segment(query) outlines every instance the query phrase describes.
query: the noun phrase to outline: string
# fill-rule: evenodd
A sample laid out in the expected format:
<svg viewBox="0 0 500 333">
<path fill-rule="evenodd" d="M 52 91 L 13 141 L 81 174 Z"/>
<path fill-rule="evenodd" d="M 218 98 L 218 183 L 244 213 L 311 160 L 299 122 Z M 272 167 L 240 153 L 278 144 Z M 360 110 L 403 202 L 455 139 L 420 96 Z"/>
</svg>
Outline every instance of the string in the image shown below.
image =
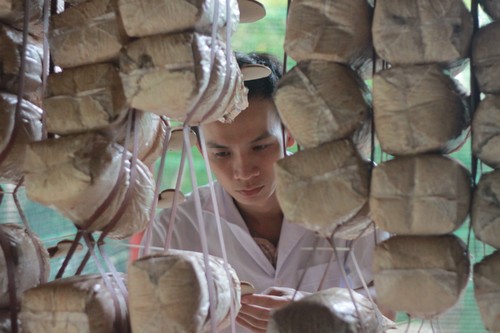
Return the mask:
<svg viewBox="0 0 500 333">
<path fill-rule="evenodd" d="M 50 60 L 50 50 L 48 40 L 49 23 L 50 11 L 50 0 L 44 0 L 43 7 L 43 45 L 42 68 L 42 98 L 46 97 L 47 85 L 47 80 L 49 72 Z M 42 138 L 45 139 L 47 138 L 46 112 L 42 112 Z"/>
<path fill-rule="evenodd" d="M 201 145 L 201 149 L 205 164 L 208 181 L 214 214 L 215 215 L 217 232 L 221 250 L 223 262 L 223 266 L 229 283 L 231 283 L 232 278 L 229 269 L 227 255 L 226 251 L 224 238 L 221 225 L 219 209 L 213 181 L 211 169 L 208 157 L 208 153 L 205 140 L 203 130 L 201 125 L 199 128 L 199 141 Z M 234 333 L 236 328 L 234 319 L 236 316 L 236 310 L 234 304 L 234 302 L 230 302 L 231 333 Z M 229 285 L 230 294 L 230 298 L 233 299 L 235 298 L 234 289 Z"/>
<path fill-rule="evenodd" d="M 190 149 L 187 153 L 192 183 L 196 215 L 200 231 L 200 238 L 203 252 L 203 256 L 205 267 L 205 273 L 208 285 L 209 303 L 209 309 L 210 317 L 214 320 L 210 320 L 211 330 L 212 333 L 216 333 L 215 310 L 215 293 L 212 274 L 210 267 L 209 258 L 208 242 L 207 242 L 205 226 L 202 215 L 202 210 L 201 201 L 197 184 L 197 178 L 194 166 L 192 153 Z M 190 128 L 186 126 L 183 129 L 184 147 L 191 147 L 189 134 Z"/>
<path fill-rule="evenodd" d="M 471 119 L 473 119 L 476 107 L 479 103 L 480 99 L 480 92 L 477 79 L 474 71 L 472 66 L 470 66 L 470 88 L 471 92 L 470 99 L 470 109 Z M 478 1 L 476 0 L 471 0 L 471 13 L 473 20 L 473 34 L 476 34 L 479 28 Z M 472 153 L 471 160 L 471 181 L 472 187 L 471 192 L 472 194 L 476 187 L 477 170 L 478 166 L 478 160 L 476 156 Z M 467 237 L 467 244 L 466 242 L 467 249 L 469 249 L 472 230 L 473 213 L 471 209 L 469 221 L 469 225 Z M 473 200 L 473 196 L 471 194 L 469 207 L 472 207 Z M 474 129 L 472 125 L 471 127 L 470 133 L 472 138 L 473 136 Z M 472 146 L 472 139 L 471 142 L 471 152 L 473 151 Z"/>
<path fill-rule="evenodd" d="M 361 325 L 362 324 L 361 320 L 361 316 L 356 302 L 354 298 L 352 287 L 351 287 L 348 279 L 347 276 L 344 265 L 340 262 L 340 257 L 337 250 L 336 250 L 334 238 L 333 237 L 329 238 L 328 239 L 328 240 L 333 249 L 335 257 L 339 265 L 340 270 L 346 284 L 347 288 L 349 294 L 355 310 L 357 317 L 360 321 Z M 362 326 L 363 331 L 364 329 L 363 324 Z"/>
<path fill-rule="evenodd" d="M 160 119 L 166 123 L 167 123 L 167 132 L 163 141 L 161 154 L 160 165 L 157 173 L 153 203 L 150 210 L 150 216 L 148 226 L 145 232 L 143 241 L 145 245 L 143 254 L 148 255 L 150 251 L 152 237 L 152 233 L 154 226 L 156 213 L 157 203 L 159 199 L 160 192 L 165 164 L 169 143 L 171 136 L 171 128 L 163 117 Z"/>
<path fill-rule="evenodd" d="M 115 326 L 117 332 L 122 332 L 126 333 L 130 331 L 127 318 L 124 318 L 121 309 L 120 303 L 117 297 L 117 294 L 113 285 L 101 264 L 96 255 L 93 249 L 95 242 L 90 233 L 85 232 L 83 235 L 84 240 L 88 248 L 90 253 L 93 258 L 105 286 L 110 293 L 115 307 L 115 312 L 118 319 L 114 321 L 113 326 Z"/>
<path fill-rule="evenodd" d="M 185 165 L 186 156 L 188 147 L 185 146 L 185 143 L 183 139 L 183 145 L 180 162 L 179 170 L 176 182 L 175 191 L 172 206 L 170 213 L 169 222 L 167 228 L 167 233 L 164 246 L 164 250 L 167 251 L 170 247 L 176 220 L 177 208 L 178 204 L 177 203 L 178 199 L 176 194 L 180 192 L 180 188 L 183 177 Z"/>
</svg>

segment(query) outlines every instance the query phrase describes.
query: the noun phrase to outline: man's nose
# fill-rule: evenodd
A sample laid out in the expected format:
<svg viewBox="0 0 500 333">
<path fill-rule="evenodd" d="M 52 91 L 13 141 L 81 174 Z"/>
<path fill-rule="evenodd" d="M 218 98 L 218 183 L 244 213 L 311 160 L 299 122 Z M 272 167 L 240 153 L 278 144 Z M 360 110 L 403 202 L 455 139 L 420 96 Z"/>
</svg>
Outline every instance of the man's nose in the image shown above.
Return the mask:
<svg viewBox="0 0 500 333">
<path fill-rule="evenodd" d="M 241 156 L 236 159 L 234 167 L 234 175 L 235 179 L 243 180 L 247 180 L 259 175 L 259 168 L 257 163 L 250 158 L 245 157 Z"/>
</svg>

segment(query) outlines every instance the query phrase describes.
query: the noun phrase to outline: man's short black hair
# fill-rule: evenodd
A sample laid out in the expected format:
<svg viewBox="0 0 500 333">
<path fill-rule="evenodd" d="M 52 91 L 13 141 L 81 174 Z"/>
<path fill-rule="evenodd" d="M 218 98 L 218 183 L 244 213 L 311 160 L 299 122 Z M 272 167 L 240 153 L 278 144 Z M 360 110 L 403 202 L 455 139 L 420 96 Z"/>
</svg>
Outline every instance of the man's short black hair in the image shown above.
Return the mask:
<svg viewBox="0 0 500 333">
<path fill-rule="evenodd" d="M 258 64 L 266 66 L 271 70 L 271 74 L 267 77 L 259 79 L 247 81 L 244 82 L 245 86 L 249 89 L 248 96 L 249 99 L 255 97 L 268 99 L 272 99 L 277 87 L 278 82 L 282 76 L 282 66 L 279 60 L 274 56 L 270 54 L 254 52 L 246 54 L 239 52 L 235 52 L 236 59 L 240 68 L 246 65 L 254 64 Z"/>
</svg>

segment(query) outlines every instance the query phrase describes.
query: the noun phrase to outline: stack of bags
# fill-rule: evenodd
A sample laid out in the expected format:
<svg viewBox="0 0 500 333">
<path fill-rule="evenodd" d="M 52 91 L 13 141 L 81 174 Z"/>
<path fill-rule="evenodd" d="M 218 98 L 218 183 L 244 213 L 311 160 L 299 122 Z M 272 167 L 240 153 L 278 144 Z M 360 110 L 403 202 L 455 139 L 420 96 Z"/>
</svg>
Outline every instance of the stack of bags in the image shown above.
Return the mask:
<svg viewBox="0 0 500 333">
<path fill-rule="evenodd" d="M 298 62 L 296 66 L 286 73 L 280 82 L 275 97 L 275 102 L 284 124 L 303 150 L 278 162 L 276 166 L 277 182 L 277 197 L 285 215 L 289 220 L 315 231 L 323 236 L 353 239 L 372 221 L 367 217 L 368 203 L 369 162 L 364 159 L 362 146 L 369 140 L 371 109 L 371 96 L 359 73 L 371 57 L 371 25 L 372 9 L 365 0 L 326 1 L 322 0 L 295 0 L 291 5 L 286 29 L 285 49 L 289 56 Z"/>
<path fill-rule="evenodd" d="M 495 170 L 482 175 L 473 195 L 472 214 L 472 224 L 476 237 L 485 243 L 498 250 L 474 266 L 474 285 L 476 298 L 483 321 L 487 330 L 494 332 L 500 332 L 500 307 L 498 301 L 498 296 L 500 292 L 500 241 L 500 203 L 499 199 L 500 188 L 500 83 L 498 79 L 500 72 L 500 1 L 483 1 L 483 8 L 494 21 L 480 28 L 474 37 L 472 48 L 472 60 L 473 70 L 478 83 L 479 89 L 484 95 L 475 112 L 472 125 L 473 134 L 472 138 L 473 152 L 481 161 Z"/>
<path fill-rule="evenodd" d="M 471 189 L 470 176 L 465 167 L 445 155 L 460 147 L 466 137 L 470 120 L 464 94 L 450 75 L 450 70 L 458 70 L 468 56 L 473 29 L 472 17 L 461 0 L 447 0 L 443 1 L 419 0 L 413 1 L 381 0 L 376 3 L 373 26 L 374 47 L 379 56 L 392 66 L 377 73 L 373 81 L 373 97 L 375 128 L 382 150 L 395 158 L 376 166 L 371 179 L 370 212 L 378 227 L 396 235 L 377 246 L 374 261 L 375 286 L 378 302 L 386 308 L 407 313 L 413 317 L 432 318 L 444 312 L 457 302 L 467 283 L 469 272 L 469 260 L 465 244 L 451 233 L 463 223 L 469 212 Z"/>
<path fill-rule="evenodd" d="M 84 232 L 99 231 L 110 237 L 121 239 L 143 230 L 149 221 L 154 194 L 153 177 L 148 169 L 159 156 L 166 136 L 170 137 L 170 120 L 192 125 L 214 120 L 231 121 L 247 104 L 242 75 L 232 53 L 226 52 L 226 43 L 237 27 L 239 15 L 238 2 L 231 0 L 227 9 L 225 0 L 154 0 L 145 5 L 142 0 L 67 1 L 67 9 L 51 17 L 49 41 L 56 72 L 49 76 L 44 105 L 46 125 L 53 138 L 30 144 L 26 154 L 26 192 L 30 199 L 56 209 Z M 207 287 L 201 257 L 193 259 L 193 254 L 170 254 L 143 258 L 131 268 L 138 267 L 140 272 L 130 277 L 130 317 L 135 331 L 144 331 L 144 326 L 161 327 L 168 317 L 165 309 L 159 306 L 169 297 L 180 298 L 190 304 L 191 317 L 187 312 L 183 324 L 171 324 L 169 319 L 164 329 L 186 325 L 185 332 L 202 332 L 209 324 L 209 319 L 221 325 L 226 324 L 230 306 L 238 310 L 240 296 L 238 278 L 219 280 L 226 275 L 221 263 L 214 259 L 209 261 L 218 268 L 214 287 Z M 22 325 L 25 332 L 51 332 L 64 328 L 94 332 L 127 332 L 128 311 L 125 300 L 127 296 L 117 279 L 111 287 L 108 277 L 86 276 L 66 278 L 29 290 L 25 295 L 22 307 Z M 144 302 L 145 281 L 137 278 L 137 274 L 147 274 L 154 295 L 158 295 L 153 285 L 164 286 L 155 263 L 166 262 L 165 271 L 173 269 L 168 285 L 183 282 L 190 274 L 178 274 L 176 261 L 192 263 L 201 288 L 198 294 L 192 292 L 193 284 L 183 293 L 175 287 L 154 302 L 150 294 Z M 221 299 L 216 318 L 210 318 L 207 301 L 208 288 L 215 288 L 217 297 Z M 145 323 L 142 304 L 146 301 L 161 311 Z M 199 318 L 199 325 L 192 330 L 192 318 Z M 205 297 L 199 304 L 190 303 L 201 295 Z"/>
<path fill-rule="evenodd" d="M 148 221 L 154 190 L 152 173 L 139 159 L 145 157 L 150 163 L 156 158 L 148 159 L 150 143 L 158 141 L 157 136 L 164 136 L 166 129 L 158 126 L 148 127 L 153 123 L 162 124 L 160 118 L 152 119 L 149 114 L 138 112 L 132 136 L 137 136 L 139 155 L 137 161 L 122 145 L 127 133 L 126 127 L 129 108 L 122 89 L 117 62 L 119 52 L 128 38 L 122 31 L 111 1 L 88 1 L 79 4 L 51 17 L 49 39 L 54 64 L 63 70 L 49 76 L 44 105 L 48 132 L 57 135 L 52 139 L 32 143 L 27 151 L 25 164 L 27 196 L 32 200 L 55 208 L 81 228 L 88 231 L 102 231 L 115 219 L 114 225 L 108 228 L 109 237 L 124 238 L 144 229 Z M 135 141 L 131 136 L 129 142 Z"/>
<path fill-rule="evenodd" d="M 217 120 L 231 121 L 238 112 L 246 107 L 246 95 L 241 74 L 234 57 L 226 52 L 226 44 L 239 23 L 239 12 L 238 3 L 234 0 L 229 1 L 230 8 L 226 8 L 226 1 L 218 0 L 174 1 L 156 0 L 145 5 L 140 0 L 119 0 L 116 10 L 127 34 L 135 39 L 124 47 L 120 55 L 120 73 L 127 102 L 132 107 L 168 117 L 174 120 L 196 125 L 202 122 Z"/>
<path fill-rule="evenodd" d="M 42 42 L 35 36 L 27 36 L 23 77 L 24 83 L 20 78 L 21 64 L 23 56 L 23 36 L 22 30 L 25 13 L 23 0 L 3 1 L 0 5 L 0 183 L 17 184 L 22 181 L 25 152 L 29 143 L 42 138 L 42 111 L 40 107 L 42 99 Z M 18 327 L 17 318 L 21 295 L 27 289 L 46 281 L 49 273 L 48 254 L 38 238 L 19 225 L 11 224 L 0 224 L 0 332 L 16 332 Z M 43 0 L 29 1 L 29 29 L 34 31 L 34 26 L 39 24 L 42 14 Z M 23 99 L 18 101 L 18 94 Z"/>
<path fill-rule="evenodd" d="M 0 183 L 16 184 L 21 180 L 25 151 L 29 142 L 42 139 L 42 112 L 40 108 L 42 95 L 42 42 L 30 36 L 27 41 L 24 83 L 23 87 L 19 87 L 19 74 L 22 56 L 23 33 L 17 29 L 22 28 L 24 15 L 23 0 L 8 1 L 0 6 Z M 35 21 L 41 18 L 43 4 L 42 0 L 30 1 L 30 21 Z M 20 107 L 16 113 L 20 88 L 22 92 L 23 101 L 20 101 Z"/>
<path fill-rule="evenodd" d="M 276 106 L 285 126 L 303 149 L 293 155 L 278 161 L 275 167 L 277 178 L 276 194 L 284 215 L 291 221 L 316 232 L 321 236 L 353 240 L 360 236 L 372 221 L 368 215 L 369 181 L 370 162 L 366 160 L 371 124 L 371 95 L 361 76 L 370 60 L 372 47 L 371 31 L 372 9 L 366 0 L 344 0 L 336 1 L 314 0 L 296 0 L 291 3 L 286 31 L 285 50 L 290 57 L 297 61 L 297 65 L 284 75 L 279 84 L 275 99 Z M 366 298 L 354 293 L 352 298 L 348 289 L 329 289 L 309 296 L 274 313 L 269 328 L 269 332 L 354 332 L 359 331 L 382 332 L 385 326 L 376 306 Z M 294 320 L 298 312 L 302 320 Z"/>
</svg>

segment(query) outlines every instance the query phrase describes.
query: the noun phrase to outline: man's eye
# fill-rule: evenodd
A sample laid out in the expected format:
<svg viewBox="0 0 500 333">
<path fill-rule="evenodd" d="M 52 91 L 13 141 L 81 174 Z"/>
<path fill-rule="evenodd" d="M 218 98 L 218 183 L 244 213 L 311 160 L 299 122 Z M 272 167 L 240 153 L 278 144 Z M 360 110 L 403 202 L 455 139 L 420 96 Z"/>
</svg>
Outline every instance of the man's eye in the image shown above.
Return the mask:
<svg viewBox="0 0 500 333">
<path fill-rule="evenodd" d="M 260 151 L 265 149 L 269 147 L 271 145 L 269 144 L 264 144 L 262 145 L 258 145 L 253 147 L 254 150 L 256 151 Z"/>
<path fill-rule="evenodd" d="M 230 154 L 230 152 L 226 151 L 223 151 L 219 152 L 215 152 L 214 155 L 219 158 L 228 157 Z"/>
</svg>

